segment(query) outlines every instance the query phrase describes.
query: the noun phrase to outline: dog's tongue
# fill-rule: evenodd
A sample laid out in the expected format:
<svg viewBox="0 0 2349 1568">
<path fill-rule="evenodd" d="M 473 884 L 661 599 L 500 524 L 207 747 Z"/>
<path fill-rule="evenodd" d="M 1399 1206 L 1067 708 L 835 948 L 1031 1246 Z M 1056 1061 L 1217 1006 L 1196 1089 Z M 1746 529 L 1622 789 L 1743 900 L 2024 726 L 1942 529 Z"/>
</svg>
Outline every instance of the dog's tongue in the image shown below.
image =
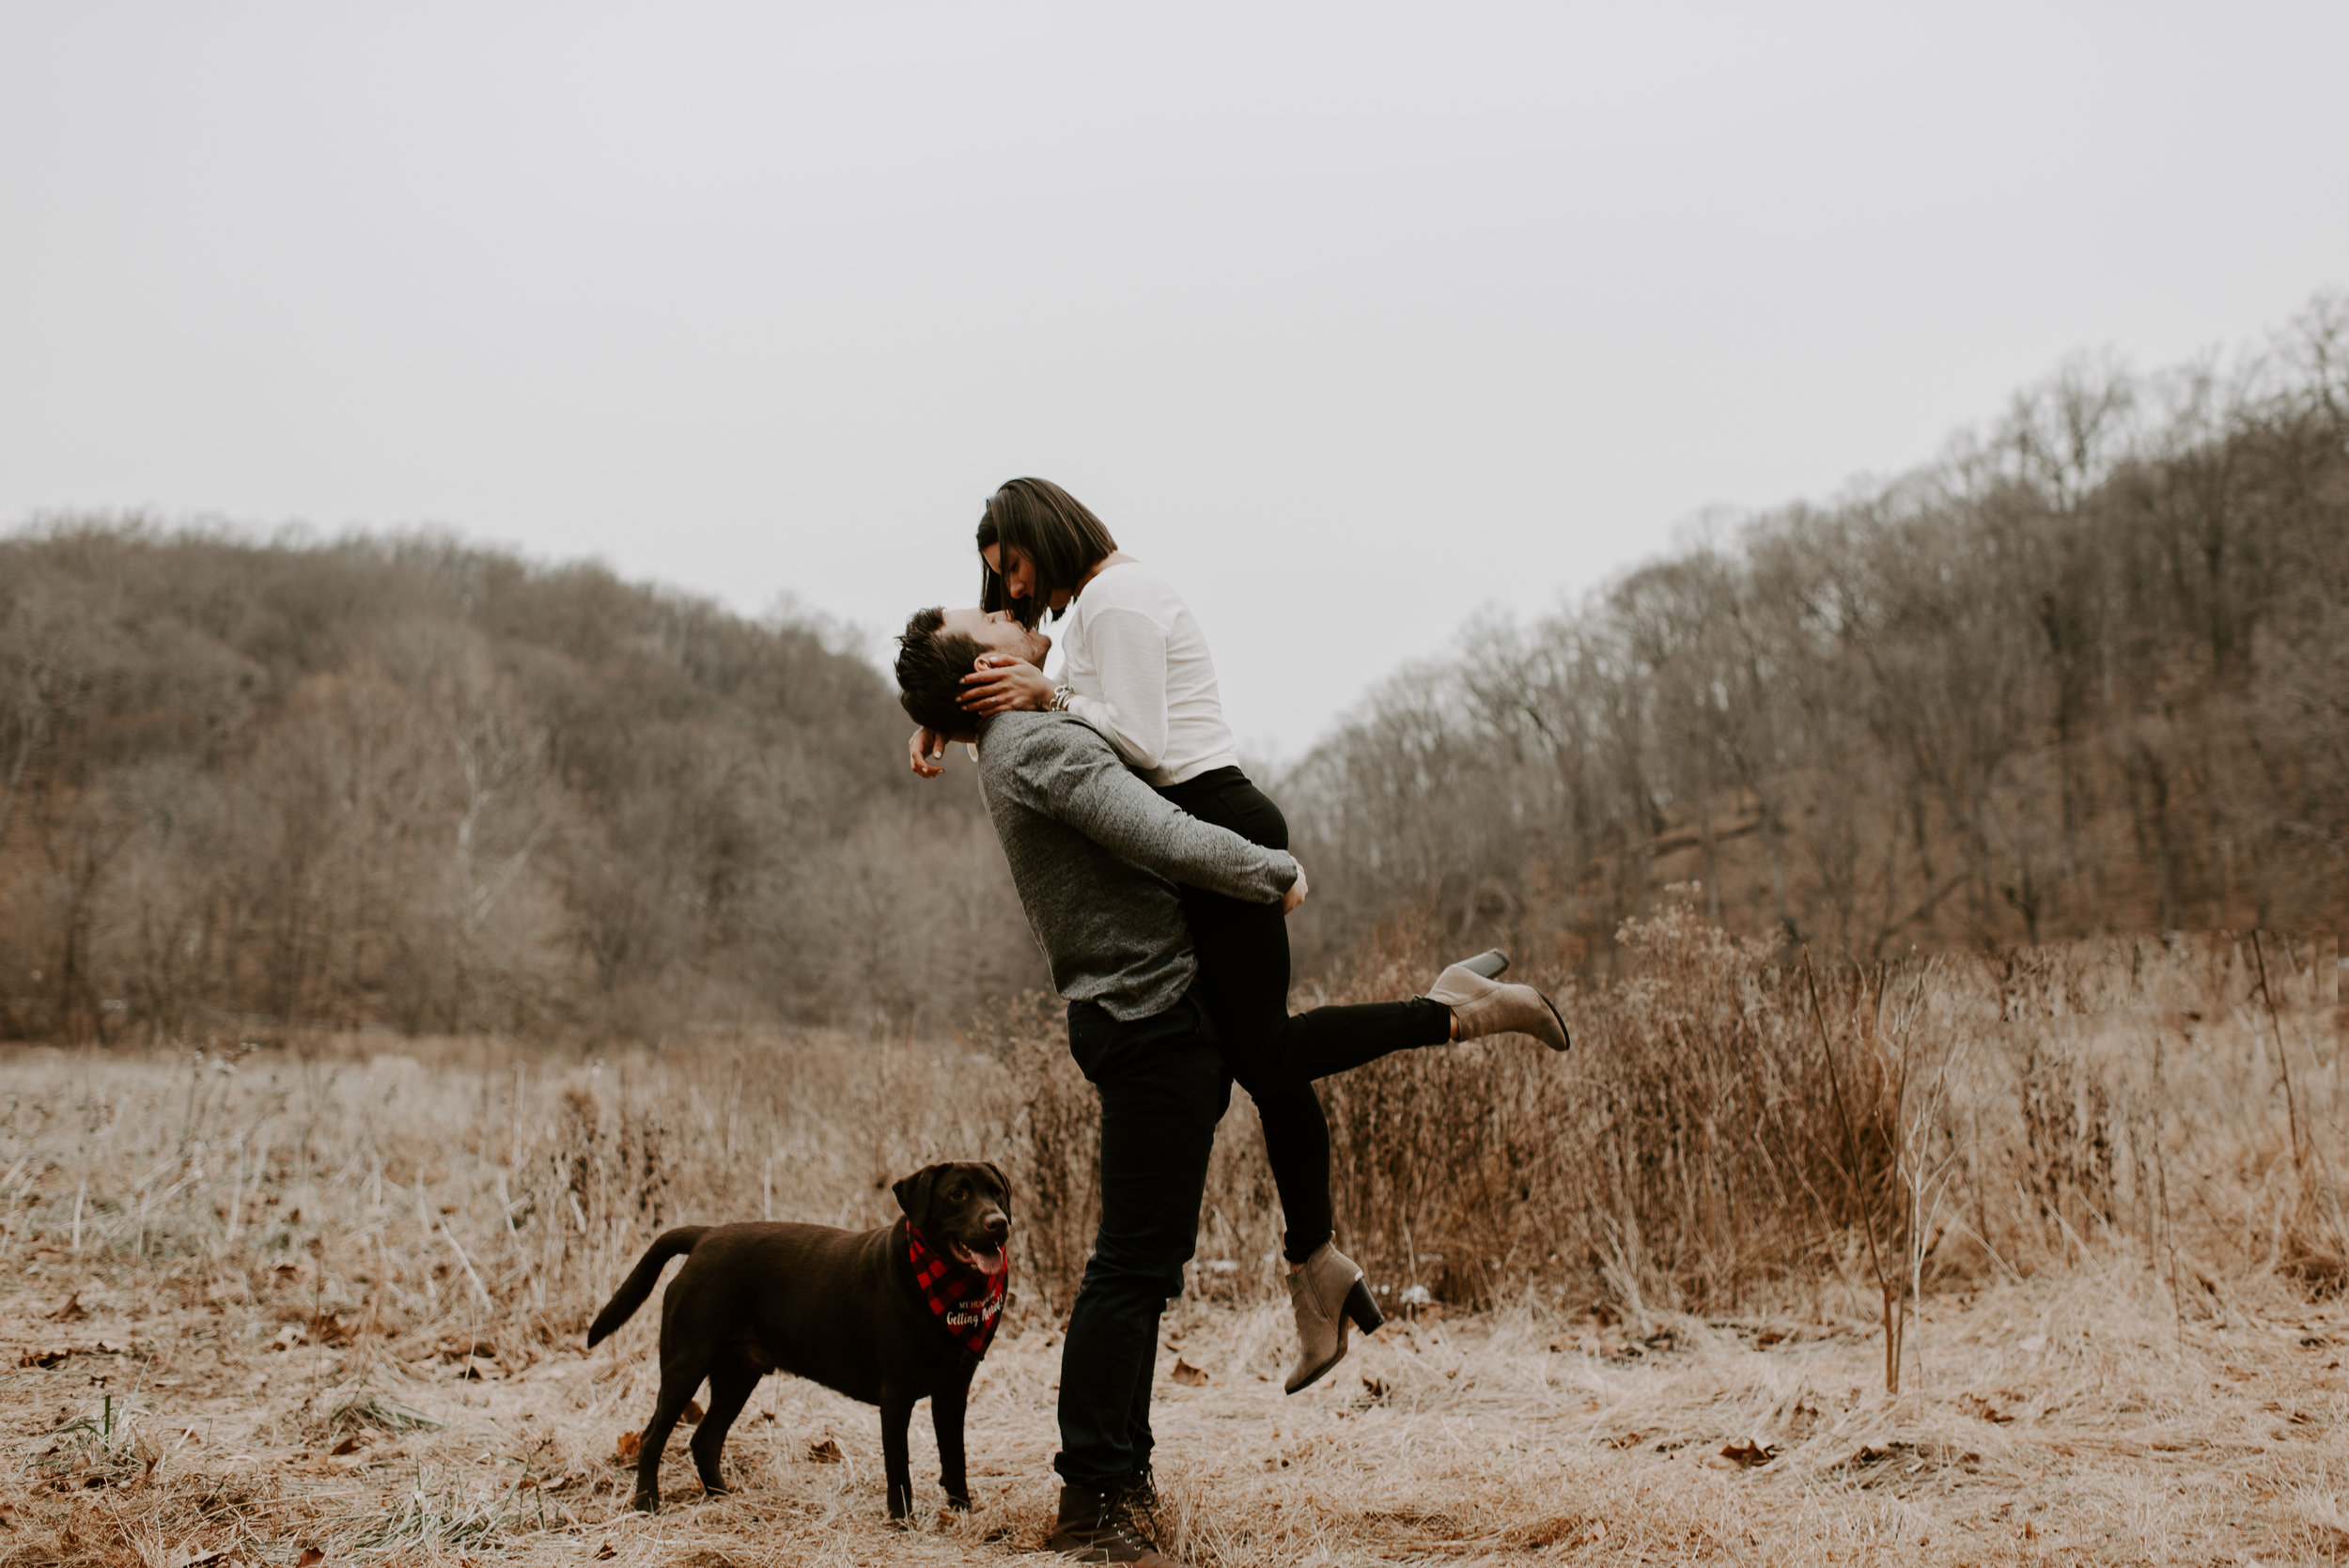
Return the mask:
<svg viewBox="0 0 2349 1568">
<path fill-rule="evenodd" d="M 1008 1265 L 1007 1250 L 1000 1246 L 981 1249 L 957 1245 L 956 1249 L 965 1261 L 984 1275 L 991 1277 L 1003 1271 Z"/>
</svg>

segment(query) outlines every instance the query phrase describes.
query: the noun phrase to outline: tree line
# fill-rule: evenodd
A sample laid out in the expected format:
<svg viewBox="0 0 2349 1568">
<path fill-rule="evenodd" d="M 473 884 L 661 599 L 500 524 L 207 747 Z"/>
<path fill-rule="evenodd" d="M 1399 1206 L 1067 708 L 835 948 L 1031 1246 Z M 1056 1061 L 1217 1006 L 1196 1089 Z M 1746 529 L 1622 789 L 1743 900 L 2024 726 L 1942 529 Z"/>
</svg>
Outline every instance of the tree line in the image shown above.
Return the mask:
<svg viewBox="0 0 2349 1568">
<path fill-rule="evenodd" d="M 1539 967 L 1607 968 L 1620 926 L 1672 884 L 1700 884 L 1703 912 L 1731 929 L 1851 955 L 2176 928 L 2337 927 L 2349 908 L 2349 296 L 2321 295 L 2263 352 L 2144 377 L 2077 360 L 1913 474 L 1772 514 L 1656 561 L 1551 616 L 1476 624 L 1448 656 L 1391 676 L 1277 784 L 1316 886 L 1295 928 L 1308 981 L 1393 938 L 1508 945 Z M 326 1028 L 657 1038 L 690 1027 L 801 1019 L 959 1027 L 978 1003 L 1044 981 L 968 768 L 924 786 L 901 764 L 905 722 L 884 674 L 804 617 L 743 618 L 704 599 L 435 537 L 262 538 L 108 518 L 60 518 L 0 537 L 0 1038 L 200 1038 Z"/>
<path fill-rule="evenodd" d="M 1642 567 L 1557 614 L 1476 625 L 1448 656 L 1386 679 L 1285 784 L 1317 890 L 1308 928 L 1324 961 L 1395 921 L 1463 940 L 1504 939 L 1574 966 L 1608 964 L 1616 929 L 1668 883 L 1700 882 L 1706 913 L 1735 929 L 1868 958 L 1918 947 L 2043 941 L 2083 934 L 2261 926 L 2338 927 L 2349 903 L 2349 295 L 2321 294 L 2263 350 L 2139 378 L 2094 358 L 2077 359 L 1928 466 L 1828 504 L 1796 505 Z"/>
</svg>

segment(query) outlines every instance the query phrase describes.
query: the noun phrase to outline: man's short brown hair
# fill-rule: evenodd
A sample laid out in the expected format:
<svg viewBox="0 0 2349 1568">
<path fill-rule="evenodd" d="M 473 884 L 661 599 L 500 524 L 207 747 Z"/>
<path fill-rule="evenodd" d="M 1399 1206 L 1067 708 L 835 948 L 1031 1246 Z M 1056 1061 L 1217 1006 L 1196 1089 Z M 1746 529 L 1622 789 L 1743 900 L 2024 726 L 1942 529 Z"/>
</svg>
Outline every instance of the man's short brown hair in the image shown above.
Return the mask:
<svg viewBox="0 0 2349 1568">
<path fill-rule="evenodd" d="M 963 677 L 972 673 L 982 649 L 973 638 L 943 629 L 944 610 L 934 607 L 914 612 L 899 638 L 894 668 L 903 708 L 918 724 L 946 737 L 972 727 L 973 718 L 959 706 Z"/>
</svg>

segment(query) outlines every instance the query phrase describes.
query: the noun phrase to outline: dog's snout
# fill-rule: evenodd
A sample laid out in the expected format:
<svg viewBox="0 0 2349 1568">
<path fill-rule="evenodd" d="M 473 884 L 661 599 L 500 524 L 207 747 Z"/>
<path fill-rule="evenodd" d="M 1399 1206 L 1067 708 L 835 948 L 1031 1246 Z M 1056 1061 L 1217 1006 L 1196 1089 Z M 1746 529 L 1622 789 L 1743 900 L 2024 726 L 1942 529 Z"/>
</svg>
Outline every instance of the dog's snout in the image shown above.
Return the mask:
<svg viewBox="0 0 2349 1568">
<path fill-rule="evenodd" d="M 999 1242 L 1007 1236 L 1010 1226 L 1007 1217 L 998 1210 L 989 1214 L 984 1221 L 984 1231 L 989 1238 Z"/>
</svg>

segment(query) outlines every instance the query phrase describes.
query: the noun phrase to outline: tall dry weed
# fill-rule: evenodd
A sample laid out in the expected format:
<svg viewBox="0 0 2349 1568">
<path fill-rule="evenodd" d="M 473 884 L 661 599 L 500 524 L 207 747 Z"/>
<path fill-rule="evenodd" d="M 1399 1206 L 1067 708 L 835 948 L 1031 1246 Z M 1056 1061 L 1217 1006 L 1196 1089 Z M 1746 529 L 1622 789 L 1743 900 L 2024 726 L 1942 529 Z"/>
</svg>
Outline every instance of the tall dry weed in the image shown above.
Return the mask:
<svg viewBox="0 0 2349 1568">
<path fill-rule="evenodd" d="M 1579 1044 L 1563 1062 L 1515 1038 L 1399 1055 L 1324 1085 L 1343 1181 L 1340 1206 L 1353 1242 L 1378 1263 L 1383 1278 L 1419 1284 L 1439 1298 L 1476 1306 L 1538 1281 L 1558 1294 L 1609 1290 L 1630 1305 L 1692 1312 L 1738 1300 L 1763 1285 L 1821 1264 L 1889 1180 L 1894 1150 L 1885 1059 L 1876 1050 L 1845 1051 L 1859 1114 L 1859 1161 L 1849 1170 L 1821 1052 L 1793 979 L 1761 945 L 1734 937 L 1684 905 L 1624 924 L 1621 979 L 1580 988 L 1553 977 Z M 1436 957 L 1398 942 L 1347 978 L 1346 1000 L 1421 989 Z M 1870 1030 L 1883 977 L 1859 973 L 1829 978 L 1839 1032 Z"/>
<path fill-rule="evenodd" d="M 1815 1015 L 1799 967 L 1703 919 L 1687 899 L 1620 929 L 1625 961 L 1613 982 L 1586 988 L 1550 972 L 1578 1040 L 1563 1062 L 1511 1039 L 1401 1054 L 1322 1085 L 1333 1129 L 1341 1227 L 1382 1283 L 1471 1306 L 1531 1288 L 1556 1300 L 1608 1296 L 1630 1311 L 1717 1312 L 1800 1294 L 1824 1277 L 1912 1299 L 1931 1279 L 2028 1272 L 2133 1236 L 2151 1251 L 2177 1245 L 2177 1192 L 2191 1192 L 2192 1250 L 2227 1266 L 2287 1266 L 2329 1279 L 2331 1180 L 2312 1157 L 2295 1170 L 2283 1095 L 2286 1059 L 2256 1036 L 2294 1034 L 2313 1142 L 2339 1148 L 2335 948 L 2302 943 L 2274 1028 L 2260 1012 L 2249 942 L 2122 942 L 1820 970 Z M 1332 1001 L 1420 990 L 1442 957 L 1407 934 L 1392 934 L 1336 986 Z"/>
</svg>

